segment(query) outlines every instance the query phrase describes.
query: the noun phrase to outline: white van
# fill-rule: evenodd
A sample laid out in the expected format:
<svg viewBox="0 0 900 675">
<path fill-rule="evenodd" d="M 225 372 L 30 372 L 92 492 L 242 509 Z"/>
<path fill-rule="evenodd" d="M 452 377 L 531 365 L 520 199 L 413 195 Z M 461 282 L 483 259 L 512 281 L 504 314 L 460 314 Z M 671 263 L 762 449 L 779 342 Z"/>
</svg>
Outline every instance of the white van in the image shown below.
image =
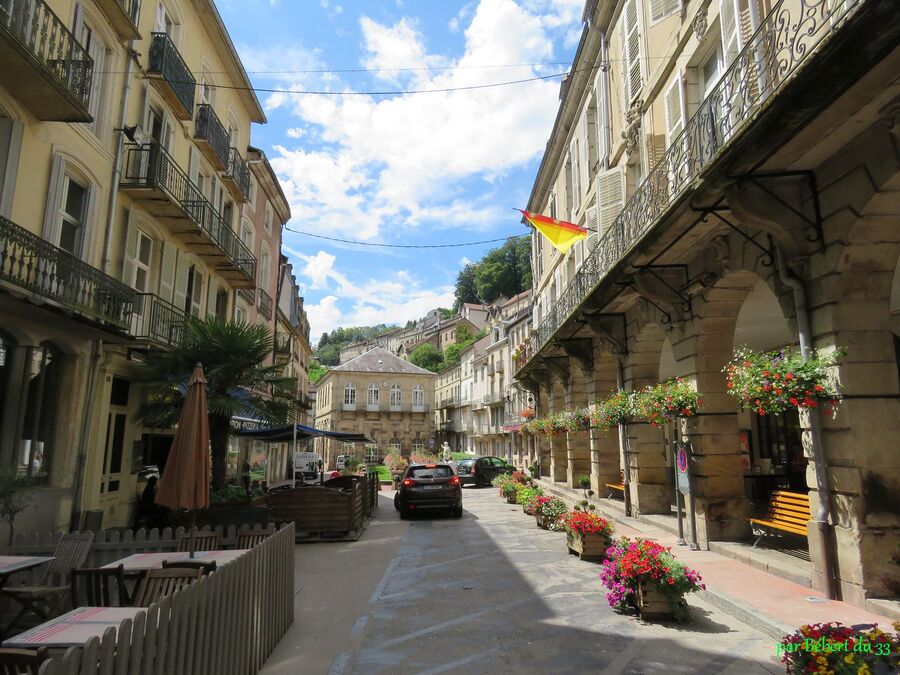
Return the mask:
<svg viewBox="0 0 900 675">
<path fill-rule="evenodd" d="M 353 459 L 353 455 L 339 455 L 336 459 L 336 470 L 344 470 L 347 466 L 349 462 Z"/>
</svg>

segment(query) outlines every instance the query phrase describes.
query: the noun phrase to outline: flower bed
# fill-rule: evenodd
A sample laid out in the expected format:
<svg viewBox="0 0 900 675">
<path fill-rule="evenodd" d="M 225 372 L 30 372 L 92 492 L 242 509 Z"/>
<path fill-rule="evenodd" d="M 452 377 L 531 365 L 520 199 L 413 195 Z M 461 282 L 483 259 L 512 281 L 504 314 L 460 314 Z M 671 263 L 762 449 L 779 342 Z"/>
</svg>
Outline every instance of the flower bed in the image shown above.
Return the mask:
<svg viewBox="0 0 900 675">
<path fill-rule="evenodd" d="M 660 617 L 656 603 L 651 606 L 652 596 L 658 594 L 665 598 L 669 610 L 668 614 L 678 620 L 687 616 L 687 604 L 684 597 L 687 593 L 705 588 L 699 574 L 672 556 L 669 549 L 651 541 L 622 538 L 607 549 L 607 559 L 603 564 L 601 580 L 608 590 L 606 598 L 611 607 L 621 611 L 633 607 L 643 614 L 646 606 L 648 619 L 652 609 L 654 618 Z"/>
<path fill-rule="evenodd" d="M 840 394 L 839 386 L 829 375 L 829 371 L 843 354 L 840 349 L 823 355 L 814 351 L 808 361 L 796 350 L 785 350 L 774 352 L 758 352 L 743 348 L 735 351 L 733 359 L 725 368 L 727 392 L 740 401 L 743 407 L 750 409 L 759 415 L 778 414 L 793 409 L 818 408 L 821 403 L 829 413 L 834 415 Z"/>
<path fill-rule="evenodd" d="M 830 622 L 803 626 L 793 633 L 785 636 L 776 646 L 776 654 L 781 656 L 788 674 L 813 673 L 832 673 L 836 675 L 874 675 L 900 672 L 900 634 L 884 632 L 873 626 L 867 626 L 862 629 L 845 626 L 837 622 Z M 894 630 L 900 630 L 900 622 L 894 622 Z"/>
<path fill-rule="evenodd" d="M 577 553 L 582 560 L 589 560 L 602 561 L 606 556 L 606 552 L 610 544 L 613 527 L 610 522 L 594 513 L 589 511 L 575 510 L 564 515 L 560 522 L 567 535 L 567 546 L 570 553 Z"/>
</svg>

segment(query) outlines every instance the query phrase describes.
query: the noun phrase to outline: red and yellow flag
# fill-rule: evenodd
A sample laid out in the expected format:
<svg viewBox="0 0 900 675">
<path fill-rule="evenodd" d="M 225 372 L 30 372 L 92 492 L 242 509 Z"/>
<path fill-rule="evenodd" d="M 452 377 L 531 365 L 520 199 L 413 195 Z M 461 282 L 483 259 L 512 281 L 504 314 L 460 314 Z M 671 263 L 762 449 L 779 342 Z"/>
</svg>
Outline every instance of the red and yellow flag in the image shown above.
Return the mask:
<svg viewBox="0 0 900 675">
<path fill-rule="evenodd" d="M 545 236 L 555 248 L 565 255 L 574 243 L 587 237 L 588 230 L 572 223 L 551 218 L 519 209 L 515 209 L 522 213 L 527 221 Z"/>
</svg>

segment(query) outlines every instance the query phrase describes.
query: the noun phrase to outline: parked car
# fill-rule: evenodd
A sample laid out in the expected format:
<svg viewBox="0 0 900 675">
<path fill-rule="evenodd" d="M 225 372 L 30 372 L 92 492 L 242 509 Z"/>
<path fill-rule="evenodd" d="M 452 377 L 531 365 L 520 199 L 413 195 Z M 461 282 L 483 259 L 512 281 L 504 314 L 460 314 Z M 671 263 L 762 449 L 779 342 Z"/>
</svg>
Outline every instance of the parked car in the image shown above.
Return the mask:
<svg viewBox="0 0 900 675">
<path fill-rule="evenodd" d="M 460 475 L 461 479 L 467 484 L 472 484 L 479 488 L 489 485 L 496 476 L 504 473 L 509 474 L 513 472 L 515 468 L 503 459 L 495 456 L 482 456 L 472 459 L 471 469 L 466 476 Z"/>
<path fill-rule="evenodd" d="M 340 455 L 336 457 L 335 466 L 336 470 L 342 470 L 346 468 L 350 460 L 352 460 L 352 455 Z"/>
<path fill-rule="evenodd" d="M 460 460 L 457 464 L 457 474 L 460 478 L 463 485 L 474 484 L 474 476 L 472 472 L 476 458 L 467 458 Z"/>
<path fill-rule="evenodd" d="M 431 509 L 451 509 L 453 517 L 458 518 L 463 515 L 461 481 L 448 464 L 417 464 L 409 466 L 404 475 L 394 499 L 395 507 L 400 513 L 401 519 L 405 519 L 415 512 Z"/>
</svg>

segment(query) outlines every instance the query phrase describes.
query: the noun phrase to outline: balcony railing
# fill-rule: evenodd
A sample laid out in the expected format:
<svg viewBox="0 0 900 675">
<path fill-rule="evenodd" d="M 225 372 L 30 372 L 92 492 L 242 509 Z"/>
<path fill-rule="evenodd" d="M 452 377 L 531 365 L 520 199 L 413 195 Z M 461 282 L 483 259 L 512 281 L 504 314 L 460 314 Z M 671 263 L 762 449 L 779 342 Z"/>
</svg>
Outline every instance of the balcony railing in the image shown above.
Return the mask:
<svg viewBox="0 0 900 675">
<path fill-rule="evenodd" d="M 272 316 L 273 302 L 271 297 L 262 289 L 258 289 L 259 297 L 258 310 L 265 318 L 271 320 Z"/>
<path fill-rule="evenodd" d="M 139 339 L 144 339 L 167 346 L 175 346 L 183 334 L 186 317 L 184 312 L 173 305 L 154 294 L 137 294 L 132 319 L 131 335 Z"/>
<path fill-rule="evenodd" d="M 504 401 L 505 397 L 502 393 L 498 392 L 499 393 L 491 393 L 484 396 L 483 401 L 486 404 L 492 404 Z"/>
<path fill-rule="evenodd" d="M 129 329 L 136 292 L 129 287 L 45 240 L 0 216 L 0 280 L 54 302 L 67 309 L 122 330 Z"/>
<path fill-rule="evenodd" d="M 0 83 L 19 99 L 41 120 L 80 122 L 90 122 L 92 118 L 88 110 L 93 70 L 93 60 L 57 15 L 41 0 L 0 0 L 0 44 Z M 39 81 L 32 76 L 36 71 L 41 76 Z"/>
<path fill-rule="evenodd" d="M 181 169 L 174 160 L 159 144 L 154 142 L 138 146 L 129 144 L 126 159 L 126 167 L 122 181 L 122 187 L 150 188 L 161 192 L 198 226 L 207 239 L 212 242 L 230 262 L 247 280 L 254 281 L 256 274 L 256 261 L 253 255 L 197 187 Z"/>
<path fill-rule="evenodd" d="M 235 200 L 241 203 L 247 202 L 249 198 L 250 170 L 246 161 L 240 154 L 236 148 L 231 147 L 229 154 L 228 165 L 223 175 L 223 182 L 225 183 Z"/>
<path fill-rule="evenodd" d="M 186 121 L 192 118 L 194 107 L 196 81 L 171 39 L 167 33 L 153 33 L 151 38 L 148 73 L 160 91 L 176 112 L 179 119 Z"/>
<path fill-rule="evenodd" d="M 457 402 L 457 398 L 455 396 L 452 396 L 441 399 L 436 406 L 438 408 L 446 408 L 454 406 Z"/>
<path fill-rule="evenodd" d="M 211 105 L 207 104 L 199 104 L 197 108 L 197 113 L 195 123 L 195 137 L 201 150 L 215 170 L 223 171 L 227 168 L 229 160 L 230 140 L 228 134 Z"/>
<path fill-rule="evenodd" d="M 766 16 L 759 27 L 687 124 L 624 207 L 610 228 L 603 233 L 594 250 L 574 276 L 572 281 L 529 339 L 525 357 L 517 362 L 520 371 L 539 352 L 616 265 L 626 257 L 647 234 L 656 227 L 672 206 L 702 172 L 710 166 L 759 113 L 768 99 L 777 94 L 843 24 L 846 17 L 867 0 L 848 0 L 844 2 L 829 0 L 780 0 Z"/>
</svg>

